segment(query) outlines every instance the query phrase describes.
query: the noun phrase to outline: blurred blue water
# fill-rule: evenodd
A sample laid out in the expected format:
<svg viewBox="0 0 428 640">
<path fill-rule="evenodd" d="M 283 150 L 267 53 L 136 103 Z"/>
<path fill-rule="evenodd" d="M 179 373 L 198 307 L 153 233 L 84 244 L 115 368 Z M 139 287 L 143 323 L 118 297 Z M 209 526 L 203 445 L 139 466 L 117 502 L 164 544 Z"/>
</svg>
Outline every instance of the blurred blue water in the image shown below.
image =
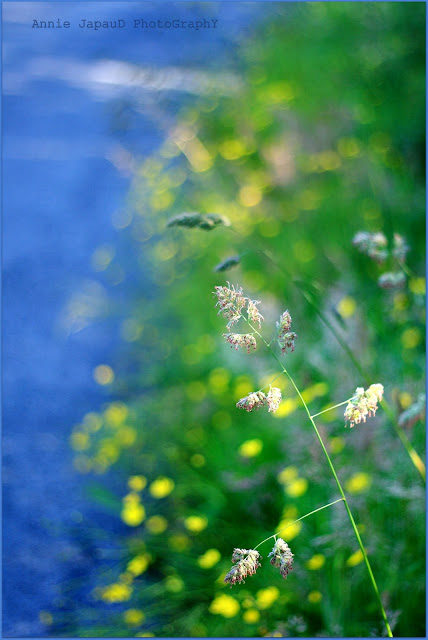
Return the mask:
<svg viewBox="0 0 428 640">
<path fill-rule="evenodd" d="M 236 45 L 268 7 L 252 3 L 38 3 L 4 2 L 3 8 L 3 341 L 3 636 L 49 636 L 39 619 L 39 610 L 52 608 L 71 578 L 83 577 L 89 590 L 93 555 L 82 550 L 82 541 L 90 531 L 91 517 L 100 525 L 101 514 L 84 500 L 81 480 L 72 468 L 68 439 L 72 426 L 88 411 L 99 408 L 108 398 L 107 392 L 93 381 L 93 370 L 99 363 L 113 363 L 119 340 L 116 320 L 86 318 L 82 326 L 66 313 L 74 296 L 79 304 L 89 298 L 95 306 L 104 304 L 111 292 L 99 283 L 91 265 L 91 255 L 99 245 L 116 242 L 117 233 L 111 218 L 123 207 L 131 179 L 126 165 L 131 153 L 142 159 L 156 149 L 183 104 L 190 102 L 199 91 L 213 91 L 210 82 L 227 92 L 231 79 L 218 76 L 225 71 L 239 75 L 236 65 Z M 84 30 L 76 27 L 81 18 L 107 20 L 140 18 L 149 19 L 217 17 L 218 29 L 195 31 L 168 30 Z M 31 29 L 33 19 L 54 20 L 59 17 L 72 23 L 71 29 Z M 63 557 L 73 558 L 73 563 L 61 561 Z"/>
</svg>

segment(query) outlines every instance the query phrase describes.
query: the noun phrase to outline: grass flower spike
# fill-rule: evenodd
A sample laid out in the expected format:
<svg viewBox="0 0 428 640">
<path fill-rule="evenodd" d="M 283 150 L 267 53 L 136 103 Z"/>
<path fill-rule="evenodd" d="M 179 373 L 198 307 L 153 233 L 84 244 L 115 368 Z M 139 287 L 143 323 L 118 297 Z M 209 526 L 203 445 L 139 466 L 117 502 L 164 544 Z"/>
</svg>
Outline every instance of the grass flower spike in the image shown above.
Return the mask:
<svg viewBox="0 0 428 640">
<path fill-rule="evenodd" d="M 170 218 L 166 226 L 171 227 L 177 226 L 191 228 L 198 228 L 206 231 L 210 231 L 219 225 L 230 226 L 230 221 L 224 216 L 213 213 L 203 214 L 196 212 L 183 212 L 185 213 L 178 214 Z"/>
<path fill-rule="evenodd" d="M 372 232 L 359 231 L 352 240 L 353 245 L 362 253 L 379 263 L 383 262 L 388 258 L 387 241 L 385 235 L 381 232 L 370 233 Z"/>
<path fill-rule="evenodd" d="M 293 568 L 292 566 L 293 562 L 293 555 L 288 545 L 282 538 L 278 538 L 275 542 L 274 546 L 272 550 L 267 556 L 271 558 L 270 562 L 274 567 L 279 568 L 282 576 L 285 579 Z"/>
<path fill-rule="evenodd" d="M 217 301 L 216 306 L 219 305 L 219 314 L 222 313 L 225 318 L 229 320 L 227 327 L 229 329 L 236 323 L 238 322 L 241 317 L 241 312 L 246 303 L 246 299 L 243 295 L 242 288 L 238 287 L 237 289 L 228 282 L 228 286 L 216 286 L 214 293 L 217 297 Z"/>
<path fill-rule="evenodd" d="M 378 287 L 385 289 L 398 289 L 404 287 L 406 281 L 406 277 L 404 273 L 400 271 L 401 272 L 387 272 L 381 275 L 378 279 Z"/>
<path fill-rule="evenodd" d="M 373 384 L 365 391 L 363 387 L 356 388 L 355 397 L 350 400 L 346 408 L 344 416 L 346 421 L 350 423 L 351 428 L 356 424 L 366 421 L 367 417 L 375 416 L 378 404 L 382 399 L 384 391 L 384 388 L 382 384 Z"/>
<path fill-rule="evenodd" d="M 247 349 L 248 354 L 250 352 L 251 348 L 256 349 L 256 340 L 253 334 L 241 334 L 229 333 L 227 334 L 223 334 L 223 336 L 231 345 L 233 347 L 237 350 L 241 347 Z"/>
<path fill-rule="evenodd" d="M 225 259 L 214 267 L 214 271 L 217 272 L 227 271 L 228 270 L 240 263 L 240 256 L 231 256 Z"/>
<path fill-rule="evenodd" d="M 275 413 L 279 406 L 282 400 L 281 390 L 275 387 L 270 387 L 267 397 L 268 411 Z"/>
<path fill-rule="evenodd" d="M 258 323 L 260 329 L 261 327 L 261 323 L 264 319 L 257 308 L 257 304 L 261 302 L 248 299 L 247 314 L 249 322 Z"/>
<path fill-rule="evenodd" d="M 259 553 L 252 549 L 248 550 L 235 548 L 232 557 L 232 562 L 236 563 L 227 574 L 224 579 L 224 582 L 230 584 L 231 586 L 237 583 L 245 582 L 245 578 L 256 573 L 257 568 L 261 566 L 259 560 L 261 557 Z"/>
<path fill-rule="evenodd" d="M 237 404 L 236 403 L 237 408 L 244 409 L 249 412 L 253 411 L 254 409 L 258 410 L 267 404 L 267 400 L 266 396 L 263 392 L 259 391 L 251 393 L 247 396 L 239 400 Z"/>
<path fill-rule="evenodd" d="M 290 331 L 292 319 L 287 309 L 281 316 L 279 322 L 276 323 L 277 327 L 278 334 L 277 339 L 278 343 L 281 348 L 281 354 L 284 355 L 287 351 L 287 347 L 294 351 L 294 342 L 297 337 L 296 333 Z"/>
</svg>

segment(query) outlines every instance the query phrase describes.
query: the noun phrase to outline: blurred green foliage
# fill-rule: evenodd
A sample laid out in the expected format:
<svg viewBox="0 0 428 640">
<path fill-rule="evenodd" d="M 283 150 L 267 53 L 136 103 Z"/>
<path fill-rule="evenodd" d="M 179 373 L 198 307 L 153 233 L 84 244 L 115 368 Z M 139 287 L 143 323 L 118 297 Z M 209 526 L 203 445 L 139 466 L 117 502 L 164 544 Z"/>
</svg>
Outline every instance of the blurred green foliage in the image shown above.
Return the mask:
<svg viewBox="0 0 428 640">
<path fill-rule="evenodd" d="M 78 470 L 93 474 L 102 488 L 104 473 L 116 474 L 121 491 L 94 490 L 102 504 L 122 521 L 121 560 L 100 578 L 90 606 L 104 612 L 73 634 L 109 637 L 140 636 L 258 637 L 263 636 L 377 636 L 383 632 L 377 605 L 345 511 L 340 503 L 290 527 L 284 535 L 295 555 L 294 570 L 285 582 L 266 559 L 271 543 L 259 548 L 265 562 L 255 576 L 231 590 L 222 582 L 234 547 L 251 548 L 289 522 L 339 496 L 310 425 L 291 385 L 278 377 L 284 400 L 277 414 L 239 412 L 234 405 L 241 397 L 269 382 L 279 371 L 275 361 L 261 348 L 249 355 L 231 350 L 222 337 L 226 327 L 214 308 L 213 287 L 228 280 L 243 287 L 246 295 L 261 300 L 264 336 L 270 341 L 279 315 L 288 307 L 298 336 L 295 349 L 284 360 L 314 413 L 351 396 L 357 386 L 381 382 L 397 418 L 424 390 L 425 260 L 425 5 L 421 3 L 319 3 L 269 3 L 265 22 L 241 48 L 236 84 L 227 95 L 203 96 L 183 111 L 159 152 L 140 164 L 120 234 L 128 256 L 134 256 L 133 278 L 141 284 L 137 298 L 122 304 L 123 353 L 115 369 L 114 402 L 85 418 L 71 436 Z M 425 636 L 424 485 L 386 414 L 380 409 L 376 417 L 345 432 L 342 407 L 316 419 L 355 513 L 395 636 Z M 351 242 L 358 231 L 383 232 L 390 243 L 395 232 L 403 236 L 409 246 L 405 286 L 400 291 L 379 289 L 377 278 L 396 264 L 379 264 L 358 252 Z M 231 227 L 219 225 L 210 230 L 167 227 L 168 219 L 183 212 L 215 213 L 228 217 Z M 405 432 L 422 458 L 425 441 L 422 420 Z M 230 271 L 215 273 L 214 267 L 230 256 L 241 256 Z M 335 337 L 351 349 L 360 371 Z"/>
</svg>

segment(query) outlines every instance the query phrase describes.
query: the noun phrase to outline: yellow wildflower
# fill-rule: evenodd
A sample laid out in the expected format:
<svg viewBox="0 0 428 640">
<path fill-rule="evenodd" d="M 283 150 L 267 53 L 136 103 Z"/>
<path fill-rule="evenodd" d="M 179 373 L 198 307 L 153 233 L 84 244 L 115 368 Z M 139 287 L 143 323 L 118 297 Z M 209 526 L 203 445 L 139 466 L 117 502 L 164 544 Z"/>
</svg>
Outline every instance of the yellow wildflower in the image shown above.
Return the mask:
<svg viewBox="0 0 428 640">
<path fill-rule="evenodd" d="M 149 564 L 151 558 L 149 554 L 139 554 L 130 560 L 127 565 L 126 570 L 131 573 L 135 576 L 137 576 L 145 572 Z"/>
<path fill-rule="evenodd" d="M 221 558 L 220 552 L 216 549 L 208 549 L 205 553 L 198 558 L 197 562 L 200 567 L 206 569 L 210 569 L 218 563 Z"/>
<path fill-rule="evenodd" d="M 149 491 L 151 495 L 155 498 L 160 499 L 165 497 L 169 495 L 173 490 L 175 486 L 174 482 L 171 478 L 165 477 L 159 477 L 150 484 Z"/>
<path fill-rule="evenodd" d="M 315 554 L 307 561 L 306 565 L 309 570 L 318 570 L 324 566 L 325 562 L 325 556 L 322 554 Z"/>
<path fill-rule="evenodd" d="M 210 613 L 217 614 L 221 615 L 226 618 L 231 618 L 237 615 L 240 609 L 240 604 L 236 599 L 229 595 L 225 594 L 222 594 L 217 596 L 211 603 L 209 609 Z"/>
<path fill-rule="evenodd" d="M 256 594 L 257 604 L 260 609 L 266 609 L 272 606 L 274 602 L 278 599 L 280 593 L 278 588 L 274 586 L 271 586 L 264 589 L 259 590 Z"/>
<path fill-rule="evenodd" d="M 258 455 L 261 451 L 263 447 L 263 442 L 259 439 L 254 439 L 252 440 L 248 440 L 242 443 L 239 448 L 239 452 L 241 456 L 246 457 L 254 457 Z"/>
<path fill-rule="evenodd" d="M 350 477 L 346 483 L 346 487 L 347 491 L 354 494 L 362 492 L 366 490 L 370 487 L 372 481 L 371 476 L 363 472 L 359 472 Z"/>
<path fill-rule="evenodd" d="M 147 479 L 144 476 L 140 475 L 132 475 L 134 476 L 130 476 L 128 480 L 128 484 L 129 488 L 135 491 L 142 491 L 145 487 L 147 483 Z"/>
<path fill-rule="evenodd" d="M 258 622 L 260 618 L 260 614 L 258 610 L 256 609 L 249 609 L 243 613 L 243 619 L 246 623 L 250 624 L 253 624 Z"/>
<path fill-rule="evenodd" d="M 146 526 L 149 532 L 153 534 L 161 534 L 167 529 L 168 525 L 168 521 L 163 516 L 159 515 L 154 515 L 149 518 L 146 523 Z"/>
<path fill-rule="evenodd" d="M 203 516 L 197 516 L 196 515 L 185 518 L 184 523 L 186 528 L 190 531 L 194 533 L 198 533 L 205 529 L 208 523 L 207 517 Z"/>
<path fill-rule="evenodd" d="M 353 567 L 363 562 L 364 558 L 362 551 L 359 549 L 351 555 L 347 560 L 347 566 Z"/>
<path fill-rule="evenodd" d="M 139 626 L 145 619 L 145 615 L 141 610 L 137 609 L 129 609 L 124 611 L 123 615 L 125 622 L 128 626 Z"/>
<path fill-rule="evenodd" d="M 308 601 L 313 604 L 318 603 L 322 600 L 322 596 L 321 592 L 317 591 L 311 591 L 308 595 Z"/>
</svg>

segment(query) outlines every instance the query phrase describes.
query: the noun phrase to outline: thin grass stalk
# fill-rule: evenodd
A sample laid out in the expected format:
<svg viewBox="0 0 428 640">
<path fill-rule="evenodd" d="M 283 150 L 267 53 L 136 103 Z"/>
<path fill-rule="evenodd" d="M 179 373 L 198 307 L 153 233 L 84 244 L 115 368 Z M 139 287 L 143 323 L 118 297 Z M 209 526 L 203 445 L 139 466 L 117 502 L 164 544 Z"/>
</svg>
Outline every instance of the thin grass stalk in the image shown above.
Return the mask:
<svg viewBox="0 0 428 640">
<path fill-rule="evenodd" d="M 308 407 L 297 386 L 292 377 L 282 364 L 270 346 L 259 332 L 248 320 L 245 316 L 242 316 L 247 323 L 255 333 L 259 336 L 290 381 L 299 397 L 303 405 L 322 448 L 339 491 L 342 498 L 361 551 L 364 559 L 371 583 L 375 592 L 376 598 L 378 602 L 382 617 L 389 637 L 393 637 L 392 631 L 390 627 L 386 613 L 382 602 L 377 584 L 367 555 L 350 508 L 345 494 L 333 464 L 316 425 L 311 415 Z"/>
</svg>

